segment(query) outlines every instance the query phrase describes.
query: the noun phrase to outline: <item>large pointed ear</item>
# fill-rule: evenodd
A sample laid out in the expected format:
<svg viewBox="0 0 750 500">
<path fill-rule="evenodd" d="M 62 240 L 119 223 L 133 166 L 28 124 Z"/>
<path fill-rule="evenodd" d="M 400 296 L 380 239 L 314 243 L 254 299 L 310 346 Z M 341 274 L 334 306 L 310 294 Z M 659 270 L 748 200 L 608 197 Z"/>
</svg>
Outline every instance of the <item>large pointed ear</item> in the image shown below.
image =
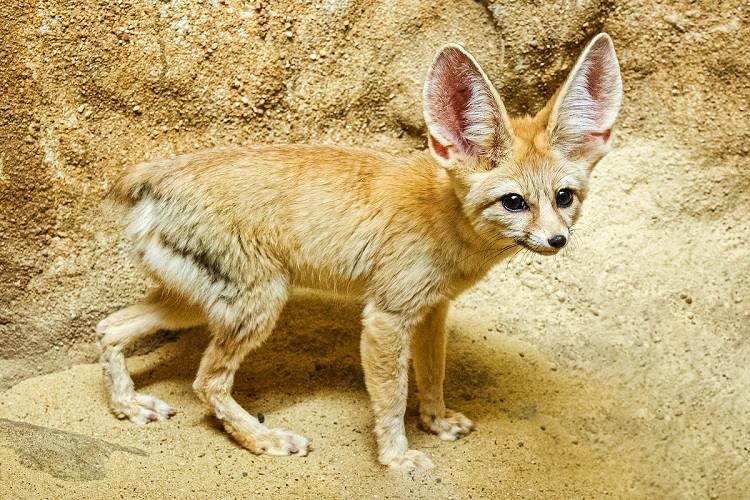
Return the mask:
<svg viewBox="0 0 750 500">
<path fill-rule="evenodd" d="M 482 156 L 492 158 L 504 155 L 510 151 L 512 132 L 510 121 L 503 105 L 494 88 L 473 57 L 458 45 L 448 44 L 441 49 L 431 64 L 423 91 L 423 111 L 428 130 L 429 148 L 434 157 L 442 166 L 449 168 L 461 161 L 465 161 Z"/>
<path fill-rule="evenodd" d="M 612 41 L 606 33 L 600 33 L 586 47 L 564 85 L 558 93 L 549 120 L 548 129 L 552 149 L 568 159 L 584 159 L 594 164 L 611 149 L 613 141 L 613 128 L 622 100 L 622 84 L 618 62 Z"/>
</svg>

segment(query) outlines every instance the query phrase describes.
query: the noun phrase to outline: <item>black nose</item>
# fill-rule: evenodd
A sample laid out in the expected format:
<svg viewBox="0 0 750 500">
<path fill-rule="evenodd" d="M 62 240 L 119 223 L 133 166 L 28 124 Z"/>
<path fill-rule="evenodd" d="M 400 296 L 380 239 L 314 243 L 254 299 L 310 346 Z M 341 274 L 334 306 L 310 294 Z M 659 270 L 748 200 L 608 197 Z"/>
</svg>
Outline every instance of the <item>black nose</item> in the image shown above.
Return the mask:
<svg viewBox="0 0 750 500">
<path fill-rule="evenodd" d="M 548 241 L 549 245 L 553 247 L 558 249 L 564 247 L 567 241 L 567 240 L 565 236 L 561 235 L 556 235 L 551 238 L 548 239 Z"/>
</svg>

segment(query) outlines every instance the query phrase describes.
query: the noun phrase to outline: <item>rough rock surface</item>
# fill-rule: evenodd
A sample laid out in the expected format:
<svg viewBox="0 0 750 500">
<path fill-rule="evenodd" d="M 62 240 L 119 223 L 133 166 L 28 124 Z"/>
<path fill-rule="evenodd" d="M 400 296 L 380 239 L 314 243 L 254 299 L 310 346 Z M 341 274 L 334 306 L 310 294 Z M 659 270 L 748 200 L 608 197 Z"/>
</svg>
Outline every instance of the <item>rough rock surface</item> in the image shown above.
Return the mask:
<svg viewBox="0 0 750 500">
<path fill-rule="evenodd" d="M 565 497 L 736 498 L 750 490 L 749 396 L 750 334 L 750 129 L 750 8 L 740 0 L 717 1 L 605 0 L 528 1 L 283 1 L 44 1 L 6 3 L 0 13 L 0 381 L 0 417 L 87 435 L 149 453 L 111 455 L 104 480 L 68 480 L 31 468 L 8 447 L 2 450 L 0 493 L 46 497 L 94 494 L 104 485 L 126 496 L 223 493 L 226 497 L 273 493 L 323 497 L 372 495 L 434 498 Z M 239 377 L 238 398 L 252 411 L 263 411 L 268 423 L 296 430 L 313 439 L 317 449 L 307 458 L 284 460 L 254 457 L 227 440 L 189 390 L 204 332 L 170 336 L 139 348 L 137 381 L 181 411 L 172 422 L 138 428 L 109 415 L 101 390 L 98 365 L 87 364 L 96 360 L 93 327 L 101 317 L 142 295 L 150 285 L 133 266 L 116 217 L 101 203 L 108 186 L 126 164 L 214 145 L 294 142 L 363 145 L 399 153 L 425 147 L 420 97 L 423 76 L 436 49 L 447 41 L 462 43 L 481 62 L 513 115 L 537 110 L 563 80 L 586 41 L 603 29 L 613 36 L 622 67 L 625 91 L 616 149 L 597 168 L 574 248 L 551 260 L 522 255 L 501 266 L 455 304 L 450 319 L 448 401 L 478 422 L 475 434 L 449 445 L 416 431 L 413 412 L 406 417 L 411 440 L 437 462 L 437 472 L 392 477 L 375 464 L 374 441 L 357 351 L 358 305 L 306 295 L 291 302 L 271 342 L 248 360 Z"/>
</svg>

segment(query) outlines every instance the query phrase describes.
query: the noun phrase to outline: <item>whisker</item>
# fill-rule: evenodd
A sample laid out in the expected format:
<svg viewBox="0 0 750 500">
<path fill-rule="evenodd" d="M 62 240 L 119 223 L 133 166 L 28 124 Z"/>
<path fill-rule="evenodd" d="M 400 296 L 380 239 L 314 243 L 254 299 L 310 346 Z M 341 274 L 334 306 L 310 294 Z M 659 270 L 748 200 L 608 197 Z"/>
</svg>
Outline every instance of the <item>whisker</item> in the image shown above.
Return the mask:
<svg viewBox="0 0 750 500">
<path fill-rule="evenodd" d="M 596 228 L 592 225 L 588 223 L 584 222 L 577 222 L 576 225 L 576 227 L 580 227 L 582 226 L 590 230 L 595 230 Z"/>
<path fill-rule="evenodd" d="M 493 251 L 498 250 L 493 246 L 489 246 L 481 249 L 468 255 L 463 259 L 461 260 L 461 264 L 462 263 L 474 256 L 490 251 Z"/>
<path fill-rule="evenodd" d="M 583 241 L 583 238 L 580 230 L 571 228 L 570 233 L 570 245 L 571 249 L 575 249 L 582 245 Z"/>
<path fill-rule="evenodd" d="M 473 257 L 480 254 L 498 250 L 494 246 L 494 242 L 488 242 L 487 246 L 483 247 L 478 250 L 467 255 L 462 259 L 461 259 L 460 263 L 463 263 Z M 481 235 L 476 234 L 471 237 L 470 242 L 472 246 L 479 240 L 481 239 Z"/>
<path fill-rule="evenodd" d="M 518 243 L 514 242 L 500 249 L 495 249 L 498 251 L 489 257 L 484 259 L 480 264 L 478 268 L 481 271 L 487 263 L 499 258 L 507 251 L 520 246 Z"/>
</svg>

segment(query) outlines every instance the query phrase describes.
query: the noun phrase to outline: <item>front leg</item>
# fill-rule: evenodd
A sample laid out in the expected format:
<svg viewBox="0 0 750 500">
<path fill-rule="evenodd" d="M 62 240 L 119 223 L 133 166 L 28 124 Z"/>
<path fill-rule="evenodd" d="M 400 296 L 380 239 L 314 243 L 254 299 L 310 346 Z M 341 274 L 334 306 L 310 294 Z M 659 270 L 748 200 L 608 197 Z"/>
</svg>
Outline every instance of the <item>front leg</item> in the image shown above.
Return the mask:
<svg viewBox="0 0 750 500">
<path fill-rule="evenodd" d="M 441 439 L 450 441 L 455 440 L 471 432 L 474 426 L 471 420 L 460 413 L 446 409 L 444 402 L 443 389 L 445 374 L 446 331 L 445 324 L 449 303 L 445 300 L 428 313 L 423 321 L 416 326 L 412 342 L 412 356 L 420 399 L 420 419 L 421 427 L 427 431 L 438 435 Z"/>
<path fill-rule="evenodd" d="M 382 311 L 372 304 L 366 304 L 363 315 L 363 332 L 361 342 L 361 354 L 366 384 L 373 405 L 375 416 L 375 431 L 379 448 L 379 459 L 382 464 L 397 468 L 432 468 L 433 464 L 423 453 L 409 449 L 404 427 L 404 416 L 406 408 L 408 384 L 409 344 L 414 322 L 395 314 Z"/>
</svg>

